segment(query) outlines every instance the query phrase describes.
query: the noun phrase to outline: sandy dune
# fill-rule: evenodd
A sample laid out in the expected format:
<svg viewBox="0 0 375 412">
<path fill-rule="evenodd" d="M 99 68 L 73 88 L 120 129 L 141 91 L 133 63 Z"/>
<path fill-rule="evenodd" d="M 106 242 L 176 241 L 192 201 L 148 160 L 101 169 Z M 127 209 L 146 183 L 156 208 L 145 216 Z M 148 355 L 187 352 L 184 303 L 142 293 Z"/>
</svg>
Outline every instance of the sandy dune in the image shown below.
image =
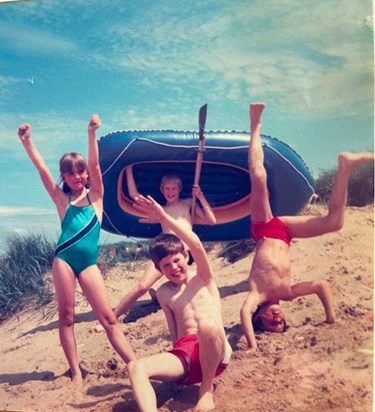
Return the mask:
<svg viewBox="0 0 375 412">
<path fill-rule="evenodd" d="M 217 411 L 310 412 L 314 411 L 365 412 L 372 410 L 373 340 L 373 283 L 374 215 L 372 206 L 365 208 L 347 208 L 345 227 L 340 232 L 313 239 L 293 241 L 291 248 L 294 281 L 323 278 L 329 280 L 333 291 L 336 322 L 333 326 L 322 323 L 323 309 L 315 296 L 283 303 L 290 326 L 285 334 L 258 334 L 259 349 L 254 355 L 244 352 L 245 342 L 239 322 L 239 311 L 247 289 L 246 282 L 252 255 L 230 265 L 217 256 L 217 251 L 212 250 L 210 254 L 221 293 L 224 321 L 229 339 L 234 351 L 230 366 L 216 381 Z M 67 365 L 59 343 L 55 303 L 40 311 L 29 311 L 1 325 L 0 410 L 15 411 L 97 411 L 104 412 L 137 411 L 126 370 L 119 357 L 110 346 L 104 333 L 95 333 L 96 320 L 81 294 L 77 292 L 77 320 L 76 327 L 77 343 L 83 367 L 87 373 L 83 389 L 73 388 L 66 373 Z M 170 345 L 164 317 L 160 309 L 147 296 L 136 304 L 126 318 L 125 332 L 132 343 L 138 356 L 144 356 L 168 349 Z M 155 383 L 161 411 L 185 411 L 195 405 L 198 393 L 198 386 L 182 387 L 171 384 Z M 109 272 L 106 280 L 114 306 L 127 289 L 135 283 L 143 270 L 129 271 L 125 265 L 118 265 Z M 323 209 L 316 207 L 315 212 L 320 213 Z"/>
</svg>

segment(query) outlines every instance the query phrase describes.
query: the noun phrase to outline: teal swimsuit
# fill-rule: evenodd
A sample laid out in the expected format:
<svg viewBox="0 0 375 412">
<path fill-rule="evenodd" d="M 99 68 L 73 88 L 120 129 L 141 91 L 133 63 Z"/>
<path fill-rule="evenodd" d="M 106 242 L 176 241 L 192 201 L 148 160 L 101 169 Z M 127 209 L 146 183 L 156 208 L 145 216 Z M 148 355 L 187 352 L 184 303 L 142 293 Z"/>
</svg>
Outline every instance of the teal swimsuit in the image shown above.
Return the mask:
<svg viewBox="0 0 375 412">
<path fill-rule="evenodd" d="M 70 202 L 69 196 L 69 205 L 61 225 L 62 232 L 56 246 L 55 256 L 66 262 L 72 269 L 76 276 L 88 267 L 97 263 L 99 248 L 100 223 L 97 217 L 87 193 L 87 198 L 89 205 L 81 207 L 74 206 Z"/>
</svg>

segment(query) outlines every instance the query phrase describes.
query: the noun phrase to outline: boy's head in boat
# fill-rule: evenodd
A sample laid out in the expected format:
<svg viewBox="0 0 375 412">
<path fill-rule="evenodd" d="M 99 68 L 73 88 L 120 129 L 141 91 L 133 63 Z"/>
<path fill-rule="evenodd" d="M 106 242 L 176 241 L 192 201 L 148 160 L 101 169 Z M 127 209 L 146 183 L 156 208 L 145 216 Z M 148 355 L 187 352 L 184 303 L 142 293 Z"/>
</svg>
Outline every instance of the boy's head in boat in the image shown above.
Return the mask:
<svg viewBox="0 0 375 412">
<path fill-rule="evenodd" d="M 181 179 L 179 176 L 172 174 L 167 174 L 169 175 L 164 175 L 161 180 L 160 186 L 160 190 L 164 197 L 167 203 L 172 203 L 179 200 L 179 197 L 183 187 Z"/>
</svg>

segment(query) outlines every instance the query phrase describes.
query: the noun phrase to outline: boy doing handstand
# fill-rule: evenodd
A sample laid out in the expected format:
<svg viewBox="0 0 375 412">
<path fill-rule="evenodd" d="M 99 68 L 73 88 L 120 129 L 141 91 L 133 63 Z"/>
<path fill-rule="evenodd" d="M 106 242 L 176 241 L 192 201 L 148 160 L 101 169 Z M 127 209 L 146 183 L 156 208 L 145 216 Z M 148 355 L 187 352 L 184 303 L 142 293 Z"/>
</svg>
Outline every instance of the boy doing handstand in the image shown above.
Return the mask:
<svg viewBox="0 0 375 412">
<path fill-rule="evenodd" d="M 195 411 L 211 410 L 215 407 L 213 393 L 213 379 L 224 370 L 229 361 L 232 350 L 226 338 L 222 321 L 220 295 L 214 279 L 214 275 L 204 248 L 197 235 L 186 225 L 169 215 L 150 195 L 147 199 L 143 197 L 138 198 L 136 207 L 150 218 L 173 230 L 174 234 L 164 233 L 158 236 L 150 242 L 150 256 L 156 267 L 168 280 L 157 289 L 157 298 L 165 314 L 173 345 L 173 349 L 169 352 L 157 354 L 128 364 L 129 375 L 136 400 L 141 411 L 157 411 L 157 400 L 150 379 L 165 381 L 176 381 L 183 384 L 192 384 L 200 382 L 199 398 Z M 183 244 L 188 247 L 196 263 L 196 272 L 188 267 L 188 254 Z"/>
<path fill-rule="evenodd" d="M 264 155 L 260 136 L 261 116 L 265 105 L 261 103 L 250 104 L 250 125 L 251 133 L 248 158 L 251 184 L 251 194 L 250 205 L 253 237 L 256 242 L 256 250 L 248 280 L 249 284 L 249 292 L 244 302 L 240 313 L 242 326 L 250 349 L 255 350 L 257 346 L 254 331 L 253 323 L 260 323 L 263 330 L 274 332 L 283 332 L 285 328 L 285 317 L 279 304 L 280 300 L 292 300 L 301 296 L 316 294 L 322 303 L 324 308 L 327 323 L 334 323 L 334 316 L 329 285 L 327 281 L 306 281 L 291 285 L 291 264 L 289 252 L 289 244 L 293 238 L 305 238 L 318 236 L 339 230 L 343 227 L 349 177 L 354 168 L 369 161 L 374 161 L 374 155 L 370 153 L 341 153 L 338 158 L 338 168 L 328 207 L 328 212 L 324 217 L 310 216 L 288 216 L 274 217 L 271 210 L 267 185 L 267 176 L 264 164 Z"/>
</svg>

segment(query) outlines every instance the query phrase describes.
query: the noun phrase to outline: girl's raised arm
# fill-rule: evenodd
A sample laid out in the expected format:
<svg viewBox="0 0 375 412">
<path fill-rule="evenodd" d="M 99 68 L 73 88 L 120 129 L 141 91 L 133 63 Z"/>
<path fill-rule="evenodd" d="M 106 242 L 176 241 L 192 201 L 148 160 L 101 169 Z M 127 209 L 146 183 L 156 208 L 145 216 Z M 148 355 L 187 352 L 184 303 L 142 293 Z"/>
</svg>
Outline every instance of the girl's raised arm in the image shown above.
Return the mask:
<svg viewBox="0 0 375 412">
<path fill-rule="evenodd" d="M 18 135 L 24 147 L 27 154 L 35 167 L 38 171 L 43 184 L 55 204 L 57 203 L 60 190 L 51 173 L 45 163 L 41 155 L 34 144 L 31 139 L 31 126 L 26 123 L 19 125 L 18 131 Z"/>
<path fill-rule="evenodd" d="M 94 203 L 102 200 L 104 192 L 101 171 L 99 161 L 99 154 L 98 145 L 96 137 L 96 131 L 101 125 L 101 121 L 98 115 L 92 115 L 88 127 L 88 170 L 90 178 L 90 189 L 91 199 Z"/>
</svg>

